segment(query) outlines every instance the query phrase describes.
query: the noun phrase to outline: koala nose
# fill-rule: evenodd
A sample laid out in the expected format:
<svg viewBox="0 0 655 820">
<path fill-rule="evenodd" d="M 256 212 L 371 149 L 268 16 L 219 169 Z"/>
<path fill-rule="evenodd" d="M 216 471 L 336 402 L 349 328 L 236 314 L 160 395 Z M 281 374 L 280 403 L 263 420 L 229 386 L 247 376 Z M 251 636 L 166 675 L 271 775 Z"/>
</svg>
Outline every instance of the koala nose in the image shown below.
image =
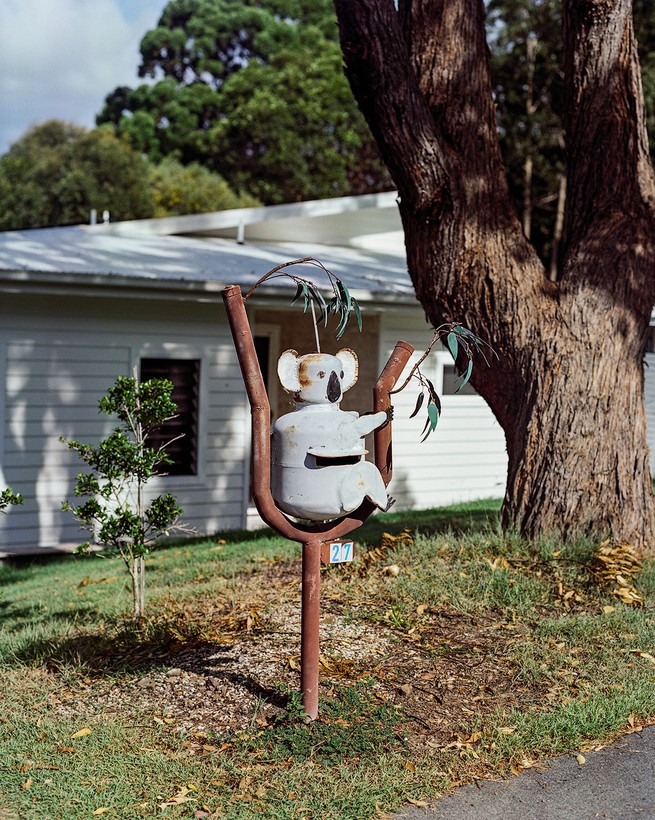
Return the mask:
<svg viewBox="0 0 655 820">
<path fill-rule="evenodd" d="M 334 403 L 340 400 L 342 394 L 340 381 L 335 371 L 330 374 L 327 387 L 327 398 L 330 403 Z"/>
</svg>

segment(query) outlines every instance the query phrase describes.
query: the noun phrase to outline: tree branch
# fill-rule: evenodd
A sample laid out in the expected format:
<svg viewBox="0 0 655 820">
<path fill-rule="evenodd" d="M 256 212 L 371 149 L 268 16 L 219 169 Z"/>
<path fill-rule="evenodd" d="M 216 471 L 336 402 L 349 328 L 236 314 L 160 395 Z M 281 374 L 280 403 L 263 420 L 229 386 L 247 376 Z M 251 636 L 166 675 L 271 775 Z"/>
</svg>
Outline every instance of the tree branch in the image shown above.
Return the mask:
<svg viewBox="0 0 655 820">
<path fill-rule="evenodd" d="M 339 23 L 341 44 L 346 64 L 346 72 L 356 99 L 369 125 L 402 198 L 416 209 L 438 205 L 444 197 L 449 184 L 448 166 L 450 162 L 411 64 L 406 42 L 393 0 L 334 0 Z"/>
<path fill-rule="evenodd" d="M 655 296 L 655 186 L 649 154 L 640 71 L 633 28 L 631 0 L 563 0 L 563 12 L 566 64 L 568 184 L 565 222 L 566 264 L 564 275 L 570 281 L 613 281 L 629 300 L 647 300 L 649 310 Z M 616 259 L 608 259 L 603 237 L 615 236 Z M 626 233 L 634 240 L 625 246 L 620 239 Z M 601 247 L 605 250 L 602 262 L 595 251 Z"/>
</svg>

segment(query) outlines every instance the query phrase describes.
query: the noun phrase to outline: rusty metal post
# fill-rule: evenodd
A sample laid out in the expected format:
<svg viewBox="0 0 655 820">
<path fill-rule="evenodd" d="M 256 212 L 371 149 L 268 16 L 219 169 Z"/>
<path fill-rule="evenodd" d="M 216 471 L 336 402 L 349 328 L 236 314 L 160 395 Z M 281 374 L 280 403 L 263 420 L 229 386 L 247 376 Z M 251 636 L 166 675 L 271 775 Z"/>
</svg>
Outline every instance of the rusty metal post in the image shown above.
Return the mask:
<svg viewBox="0 0 655 820">
<path fill-rule="evenodd" d="M 386 410 L 390 404 L 390 394 L 404 368 L 414 351 L 413 346 L 403 341 L 398 341 L 375 385 L 373 390 L 374 412 Z M 391 423 L 374 431 L 374 451 L 375 463 L 382 476 L 384 482 L 387 487 L 392 477 L 392 446 Z"/>
<path fill-rule="evenodd" d="M 270 490 L 270 407 L 256 353 L 242 293 L 239 286 L 233 285 L 223 290 L 223 298 L 251 409 L 252 429 L 252 491 L 255 504 L 262 519 L 281 535 L 302 544 L 301 684 L 304 710 L 312 721 L 318 715 L 320 593 L 321 547 L 327 541 L 341 538 L 360 526 L 376 508 L 366 499 L 357 510 L 339 519 L 309 526 L 300 524 L 289 519 L 276 506 Z M 374 388 L 374 403 L 376 411 L 387 409 L 390 403 L 390 393 L 413 352 L 413 347 L 406 342 L 398 342 Z M 392 476 L 391 451 L 391 424 L 374 433 L 376 463 L 387 486 Z"/>
<path fill-rule="evenodd" d="M 309 541 L 302 544 L 302 598 L 301 621 L 301 687 L 303 707 L 310 720 L 315 720 L 318 713 L 319 655 L 320 631 L 320 593 L 321 541 Z"/>
</svg>

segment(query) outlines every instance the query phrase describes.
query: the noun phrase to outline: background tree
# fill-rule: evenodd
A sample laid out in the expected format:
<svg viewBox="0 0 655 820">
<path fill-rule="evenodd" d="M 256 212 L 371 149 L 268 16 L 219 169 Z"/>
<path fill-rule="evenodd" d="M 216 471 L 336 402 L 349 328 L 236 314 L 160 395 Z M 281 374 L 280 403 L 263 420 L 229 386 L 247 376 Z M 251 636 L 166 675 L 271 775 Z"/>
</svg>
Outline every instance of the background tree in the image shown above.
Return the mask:
<svg viewBox="0 0 655 820">
<path fill-rule="evenodd" d="M 643 396 L 643 360 L 655 290 L 655 185 L 649 155 L 631 2 L 627 0 L 566 0 L 562 3 L 564 122 L 567 156 L 567 188 L 563 237 L 554 281 L 524 233 L 508 187 L 498 139 L 482 0 L 400 0 L 396 7 L 394 0 L 335 0 L 348 76 L 357 99 L 398 188 L 411 278 L 428 317 L 434 325 L 458 319 L 494 344 L 501 361 L 476 370 L 472 379 L 504 428 L 510 465 L 502 519 L 530 536 L 557 529 L 566 536 L 580 529 L 651 548 L 655 542 L 655 507 L 650 475 Z"/>
<path fill-rule="evenodd" d="M 98 129 L 88 132 L 84 128 L 53 120 L 31 129 L 0 158 L 0 230 L 59 225 L 87 223 L 92 207 L 99 211 L 109 210 L 113 219 L 149 217 L 152 213 L 152 201 L 147 189 L 148 163 L 108 129 Z"/>
<path fill-rule="evenodd" d="M 167 158 L 157 165 L 150 167 L 149 188 L 154 204 L 154 217 L 200 213 L 236 208 L 259 206 L 258 200 L 248 196 L 239 196 L 234 193 L 223 178 L 196 163 L 185 166 L 173 159 Z"/>
<path fill-rule="evenodd" d="M 554 276 L 562 230 L 561 216 L 565 194 L 564 143 L 562 119 L 563 81 L 560 2 L 553 0 L 491 0 L 487 7 L 488 13 L 487 27 L 491 46 L 491 71 L 500 143 L 510 188 L 525 234 Z"/>
<path fill-rule="evenodd" d="M 552 278 L 556 278 L 563 227 L 563 215 L 566 192 L 565 153 L 563 126 L 563 56 L 561 3 L 554 0 L 491 0 L 487 4 L 487 29 L 491 55 L 491 72 L 500 142 L 511 193 L 525 233 L 546 265 Z M 653 156 L 655 128 L 655 0 L 633 0 L 635 32 L 642 71 L 648 129 L 651 136 L 650 151 Z"/>
<path fill-rule="evenodd" d="M 341 54 L 337 44 L 328 42 L 315 54 L 307 52 L 278 54 L 266 66 L 254 61 L 227 79 L 221 90 L 222 116 L 209 132 L 210 156 L 208 164 L 227 177 L 236 190 L 247 190 L 268 204 L 347 195 L 375 190 L 380 177 L 379 160 L 369 149 L 371 137 L 363 118 L 352 116 L 352 94 L 343 75 Z"/>
<path fill-rule="evenodd" d="M 158 81 L 133 89 L 119 87 L 107 97 L 97 123 L 109 123 L 135 147 L 155 161 L 171 155 L 183 163 L 198 162 L 221 174 L 234 189 L 257 196 L 267 204 L 311 198 L 386 190 L 392 185 L 342 72 L 334 10 L 327 0 L 174 0 L 164 8 L 158 26 L 142 38 L 140 75 Z"/>
<path fill-rule="evenodd" d="M 0 158 L 0 228 L 4 230 L 86 223 L 92 209 L 109 211 L 113 221 L 194 213 L 258 205 L 258 201 L 252 197 L 236 195 L 222 177 L 197 164 L 183 165 L 171 158 L 164 159 L 159 165 L 153 165 L 132 150 L 125 140 L 119 139 L 106 127 L 90 131 L 58 121 L 50 121 L 29 131 Z"/>
</svg>

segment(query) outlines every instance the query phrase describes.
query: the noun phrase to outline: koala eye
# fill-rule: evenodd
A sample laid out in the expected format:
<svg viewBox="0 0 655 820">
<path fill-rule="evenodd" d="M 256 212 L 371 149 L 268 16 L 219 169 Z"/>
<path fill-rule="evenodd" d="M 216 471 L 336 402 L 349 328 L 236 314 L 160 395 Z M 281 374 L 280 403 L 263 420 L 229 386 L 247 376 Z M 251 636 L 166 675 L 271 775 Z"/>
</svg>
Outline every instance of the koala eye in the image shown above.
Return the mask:
<svg viewBox="0 0 655 820">
<path fill-rule="evenodd" d="M 343 381 L 344 376 L 344 372 L 343 369 L 340 373 L 340 377 Z"/>
<path fill-rule="evenodd" d="M 319 371 L 317 374 L 317 375 L 320 379 L 324 379 L 326 374 L 325 373 L 324 371 Z"/>
</svg>

